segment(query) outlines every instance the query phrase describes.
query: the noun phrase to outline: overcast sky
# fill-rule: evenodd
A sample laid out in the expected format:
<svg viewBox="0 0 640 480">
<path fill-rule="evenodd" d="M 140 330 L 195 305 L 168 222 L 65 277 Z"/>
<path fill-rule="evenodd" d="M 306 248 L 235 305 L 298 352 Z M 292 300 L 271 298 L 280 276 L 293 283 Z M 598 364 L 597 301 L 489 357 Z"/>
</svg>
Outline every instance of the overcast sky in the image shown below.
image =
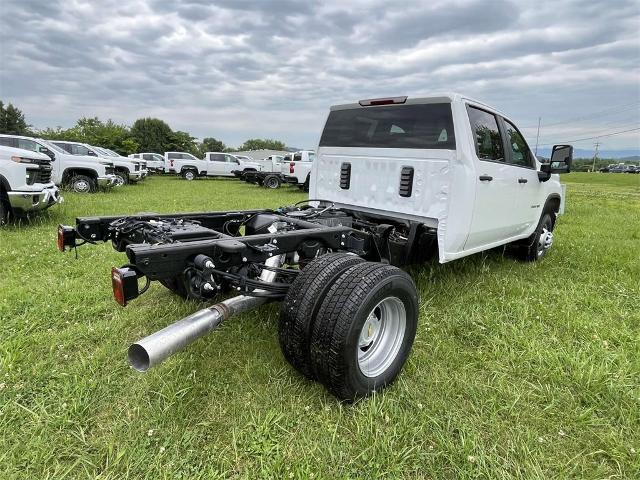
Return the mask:
<svg viewBox="0 0 640 480">
<path fill-rule="evenodd" d="M 72 126 L 80 116 L 97 116 L 128 124 L 143 116 L 164 118 L 175 130 L 185 130 L 198 137 L 213 136 L 233 146 L 251 137 L 277 138 L 297 147 L 315 147 L 330 105 L 374 97 L 400 95 L 418 96 L 440 91 L 459 91 L 487 102 L 513 117 L 521 127 L 535 126 L 542 115 L 541 144 L 591 137 L 640 127 L 640 1 L 613 0 L 591 1 L 393 1 L 193 0 L 185 1 L 151 0 L 82 1 L 78 0 L 0 0 L 0 100 L 17 104 L 35 127 Z M 605 149 L 640 149 L 640 130 L 600 139 Z M 592 148 L 594 139 L 574 143 L 579 148 Z M 535 140 L 535 128 L 525 128 L 526 135 Z"/>
</svg>

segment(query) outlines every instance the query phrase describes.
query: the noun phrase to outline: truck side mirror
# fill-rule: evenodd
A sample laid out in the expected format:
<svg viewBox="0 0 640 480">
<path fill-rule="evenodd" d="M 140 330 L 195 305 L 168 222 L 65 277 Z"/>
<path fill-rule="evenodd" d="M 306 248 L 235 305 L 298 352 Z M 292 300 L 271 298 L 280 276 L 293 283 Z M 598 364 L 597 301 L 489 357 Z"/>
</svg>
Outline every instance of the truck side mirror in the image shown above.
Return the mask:
<svg viewBox="0 0 640 480">
<path fill-rule="evenodd" d="M 553 147 L 550 162 L 541 164 L 541 170 L 538 176 L 541 181 L 545 181 L 549 179 L 551 174 L 558 173 L 570 173 L 573 154 L 573 147 L 570 145 L 554 145 Z"/>
<path fill-rule="evenodd" d="M 573 147 L 570 145 L 554 145 L 552 151 L 550 166 L 550 173 L 570 173 L 573 154 Z"/>
<path fill-rule="evenodd" d="M 42 153 L 48 156 L 51 160 L 51 161 L 55 161 L 55 155 L 51 150 L 46 147 L 44 147 L 40 146 L 38 149 L 40 153 Z"/>
</svg>

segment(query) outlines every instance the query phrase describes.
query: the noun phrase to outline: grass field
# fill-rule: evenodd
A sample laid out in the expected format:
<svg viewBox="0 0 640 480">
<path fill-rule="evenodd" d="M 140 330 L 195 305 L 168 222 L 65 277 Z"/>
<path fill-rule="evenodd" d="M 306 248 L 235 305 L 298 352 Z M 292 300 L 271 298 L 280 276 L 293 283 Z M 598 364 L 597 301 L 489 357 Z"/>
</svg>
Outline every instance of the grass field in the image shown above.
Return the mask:
<svg viewBox="0 0 640 480">
<path fill-rule="evenodd" d="M 384 393 L 352 406 L 341 405 L 319 385 L 306 381 L 283 360 L 276 337 L 277 304 L 231 319 L 222 328 L 150 372 L 142 375 L 128 368 L 125 357 L 128 344 L 201 307 L 178 298 L 158 284 L 123 310 L 111 299 L 110 266 L 125 264 L 125 257 L 106 245 L 80 248 L 77 255 L 58 253 L 54 245 L 55 227 L 82 215 L 238 209 L 287 205 L 304 198 L 297 189 L 266 190 L 231 180 L 184 181 L 172 178 L 150 178 L 143 184 L 88 196 L 66 194 L 66 204 L 28 222 L 0 231 L 0 478 L 324 478 L 639 478 L 640 468 L 640 175 L 569 174 L 566 215 L 558 221 L 555 243 L 550 255 L 539 264 L 522 264 L 495 250 L 444 265 L 434 263 L 411 269 L 421 294 L 420 322 L 413 352 L 398 381 Z"/>
</svg>

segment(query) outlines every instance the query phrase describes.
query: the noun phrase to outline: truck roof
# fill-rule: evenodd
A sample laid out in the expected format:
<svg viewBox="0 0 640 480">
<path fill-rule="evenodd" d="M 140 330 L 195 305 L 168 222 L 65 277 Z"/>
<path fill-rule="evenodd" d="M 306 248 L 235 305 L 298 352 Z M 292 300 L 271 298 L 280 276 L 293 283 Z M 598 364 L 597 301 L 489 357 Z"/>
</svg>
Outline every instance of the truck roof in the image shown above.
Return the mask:
<svg viewBox="0 0 640 480">
<path fill-rule="evenodd" d="M 373 99 L 361 100 L 355 103 L 341 104 L 334 105 L 330 107 L 330 111 L 337 110 L 351 109 L 358 108 L 368 108 L 372 106 L 377 106 L 375 102 L 380 101 L 392 100 L 388 103 L 380 104 L 377 105 L 410 104 L 441 103 L 452 103 L 456 102 L 469 101 L 482 106 L 506 118 L 509 118 L 498 110 L 491 106 L 483 102 L 466 95 L 455 92 L 440 92 L 429 95 L 417 97 L 404 96 L 386 97 Z M 364 102 L 374 102 L 373 104 L 363 105 Z"/>
<path fill-rule="evenodd" d="M 50 161 L 49 157 L 41 153 L 19 148 L 11 147 L 0 145 L 0 152 L 4 153 L 8 155 L 17 156 L 22 156 L 27 158 L 31 158 Z"/>
</svg>

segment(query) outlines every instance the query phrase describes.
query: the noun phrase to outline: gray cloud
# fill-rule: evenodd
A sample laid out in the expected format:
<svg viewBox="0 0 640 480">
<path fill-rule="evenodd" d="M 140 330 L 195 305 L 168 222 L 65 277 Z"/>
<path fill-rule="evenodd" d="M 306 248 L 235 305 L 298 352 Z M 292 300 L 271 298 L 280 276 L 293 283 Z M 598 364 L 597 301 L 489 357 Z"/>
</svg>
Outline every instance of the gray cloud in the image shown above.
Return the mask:
<svg viewBox="0 0 640 480">
<path fill-rule="evenodd" d="M 289 0 L 188 0 L 76 1 L 3 0 L 0 6 L 0 99 L 17 104 L 36 127 L 72 125 L 78 117 L 96 115 L 125 123 L 148 115 L 163 117 L 173 128 L 192 132 L 199 137 L 214 136 L 234 145 L 249 137 L 271 136 L 298 146 L 314 146 L 330 105 L 364 98 L 403 94 L 415 96 L 435 91 L 461 91 L 497 106 L 525 126 L 535 125 L 540 115 L 544 124 L 582 116 L 618 105 L 632 105 L 627 111 L 542 129 L 542 141 L 584 136 L 631 123 L 640 124 L 640 90 L 640 3 L 631 1 L 581 1 L 525 1 L 487 0 L 392 2 L 385 0 L 331 0 L 308 2 Z M 640 148 L 637 132 L 605 139 L 608 148 Z M 577 146 L 590 147 L 588 141 Z"/>
</svg>

